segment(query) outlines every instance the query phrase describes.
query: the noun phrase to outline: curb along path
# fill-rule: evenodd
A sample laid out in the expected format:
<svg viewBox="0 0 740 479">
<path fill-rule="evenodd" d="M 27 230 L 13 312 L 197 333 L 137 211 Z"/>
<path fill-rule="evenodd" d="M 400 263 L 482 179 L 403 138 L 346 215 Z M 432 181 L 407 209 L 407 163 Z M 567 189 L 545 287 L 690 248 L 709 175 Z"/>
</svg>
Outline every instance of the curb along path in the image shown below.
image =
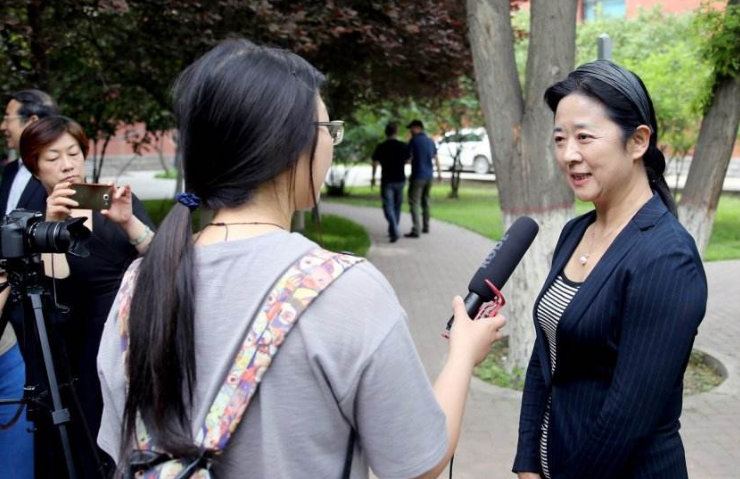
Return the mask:
<svg viewBox="0 0 740 479">
<path fill-rule="evenodd" d="M 351 219 L 367 228 L 372 244 L 367 257 L 390 281 L 409 317 L 409 328 L 427 372 L 433 381 L 441 369 L 446 355 L 446 341 L 439 336 L 451 312 L 451 300 L 455 294 L 466 295 L 468 282 L 496 242 L 459 227 L 431 219 L 431 233 L 418 239 L 402 238 L 391 245 L 386 236 L 387 226 L 381 209 L 324 202 L 321 206 L 322 213 L 333 214 Z M 696 341 L 696 347 L 719 359 L 728 370 L 729 377 L 722 385 L 711 392 L 688 398 L 684 403 L 681 432 L 686 450 L 689 474 L 692 479 L 737 479 L 740 475 L 740 305 L 736 302 L 740 296 L 740 261 L 705 263 L 709 284 L 709 306 Z M 487 384 L 474 379 L 467 404 L 461 439 L 454 461 L 454 479 L 510 479 L 516 477 L 510 471 L 515 454 L 521 393 Z M 401 220 L 401 233 L 410 230 L 410 214 L 404 213 Z"/>
</svg>

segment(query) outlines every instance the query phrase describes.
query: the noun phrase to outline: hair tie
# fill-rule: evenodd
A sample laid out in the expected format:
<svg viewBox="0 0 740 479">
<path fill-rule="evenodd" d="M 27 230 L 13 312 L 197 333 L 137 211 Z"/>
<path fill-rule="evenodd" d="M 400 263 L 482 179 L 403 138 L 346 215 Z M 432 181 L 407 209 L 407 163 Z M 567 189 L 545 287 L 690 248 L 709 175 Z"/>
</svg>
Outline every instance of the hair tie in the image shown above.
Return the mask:
<svg viewBox="0 0 740 479">
<path fill-rule="evenodd" d="M 189 208 L 190 211 L 194 211 L 196 209 L 200 206 L 201 202 L 200 198 L 196 195 L 192 193 L 186 193 L 178 193 L 176 196 L 176 201 L 181 204 Z"/>
</svg>

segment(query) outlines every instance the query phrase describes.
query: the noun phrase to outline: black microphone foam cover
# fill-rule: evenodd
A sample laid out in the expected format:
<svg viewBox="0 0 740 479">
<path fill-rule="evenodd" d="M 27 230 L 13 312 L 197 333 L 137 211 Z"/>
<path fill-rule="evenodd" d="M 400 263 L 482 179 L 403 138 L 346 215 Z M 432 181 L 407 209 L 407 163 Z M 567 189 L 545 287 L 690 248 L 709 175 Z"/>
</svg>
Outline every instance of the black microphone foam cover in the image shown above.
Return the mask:
<svg viewBox="0 0 740 479">
<path fill-rule="evenodd" d="M 491 282 L 500 290 L 502 289 L 532 243 L 538 232 L 540 226 L 531 218 L 523 215 L 514 222 L 488 256 L 469 283 L 468 290 L 477 294 L 486 302 L 493 300 L 493 293 L 483 280 L 487 279 Z"/>
</svg>

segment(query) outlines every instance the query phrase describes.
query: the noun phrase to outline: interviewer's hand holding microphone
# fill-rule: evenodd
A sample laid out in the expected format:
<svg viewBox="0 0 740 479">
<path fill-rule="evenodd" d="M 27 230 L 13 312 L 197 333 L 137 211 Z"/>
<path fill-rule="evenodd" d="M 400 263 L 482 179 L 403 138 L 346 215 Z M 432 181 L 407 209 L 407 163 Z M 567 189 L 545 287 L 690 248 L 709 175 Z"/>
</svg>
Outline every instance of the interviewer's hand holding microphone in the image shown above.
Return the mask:
<svg viewBox="0 0 740 479">
<path fill-rule="evenodd" d="M 538 226 L 531 218 L 523 217 L 516 220 L 485 260 L 468 285 L 469 293 L 464 299 L 457 295 L 453 300 L 453 316 L 447 323 L 449 346 L 448 358 L 434 385 L 435 396 L 445 414 L 449 441 L 447 453 L 439 465 L 420 478 L 433 478 L 438 476 L 450 461 L 458 443 L 464 407 L 470 382 L 474 367 L 483 361 L 489 353 L 492 344 L 503 337 L 500 330 L 506 323 L 506 318 L 497 312 L 506 303 L 500 291 L 528 249 L 538 232 Z M 489 306 L 481 310 L 485 303 Z M 535 476 L 527 479 L 539 479 Z"/>
</svg>

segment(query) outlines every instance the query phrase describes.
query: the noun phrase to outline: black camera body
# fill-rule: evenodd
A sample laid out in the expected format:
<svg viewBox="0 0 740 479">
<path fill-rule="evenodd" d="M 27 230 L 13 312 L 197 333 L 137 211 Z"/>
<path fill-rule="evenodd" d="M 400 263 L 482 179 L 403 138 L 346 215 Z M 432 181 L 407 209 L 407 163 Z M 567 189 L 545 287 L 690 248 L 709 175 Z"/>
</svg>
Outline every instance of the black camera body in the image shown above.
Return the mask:
<svg viewBox="0 0 740 479">
<path fill-rule="evenodd" d="M 41 253 L 67 253 L 84 257 L 89 254 L 85 246 L 86 240 L 90 237 L 90 232 L 84 225 L 85 217 L 73 218 L 59 222 L 52 222 L 42 221 L 43 215 L 39 212 L 17 209 L 5 216 L 0 224 L 0 259 L 9 260 L 29 257 Z"/>
</svg>

